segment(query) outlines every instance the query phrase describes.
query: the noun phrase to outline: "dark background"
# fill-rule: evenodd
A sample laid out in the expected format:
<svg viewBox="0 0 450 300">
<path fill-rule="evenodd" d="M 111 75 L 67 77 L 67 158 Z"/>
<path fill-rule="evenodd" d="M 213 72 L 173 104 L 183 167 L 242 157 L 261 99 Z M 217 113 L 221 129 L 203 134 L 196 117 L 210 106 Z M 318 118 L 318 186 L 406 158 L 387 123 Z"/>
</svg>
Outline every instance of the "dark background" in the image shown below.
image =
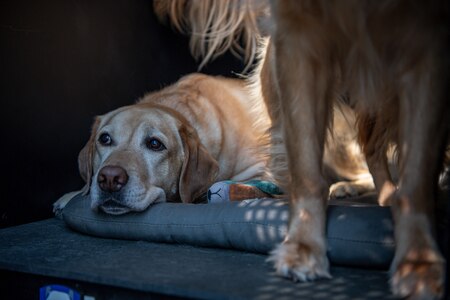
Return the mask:
<svg viewBox="0 0 450 300">
<path fill-rule="evenodd" d="M 169 26 L 159 23 L 153 13 L 151 0 L 79 1 L 58 0 L 38 1 L 11 1 L 0 2 L 0 44 L 1 156 L 0 228 L 52 217 L 52 203 L 65 193 L 82 188 L 83 183 L 78 173 L 77 160 L 78 153 L 89 137 L 91 124 L 95 115 L 103 114 L 118 107 L 132 103 L 147 92 L 158 89 L 176 81 L 183 75 L 197 71 L 198 63 L 190 56 L 187 38 L 173 31 Z M 241 61 L 228 54 L 203 68 L 202 73 L 233 76 L 244 68 Z"/>
</svg>

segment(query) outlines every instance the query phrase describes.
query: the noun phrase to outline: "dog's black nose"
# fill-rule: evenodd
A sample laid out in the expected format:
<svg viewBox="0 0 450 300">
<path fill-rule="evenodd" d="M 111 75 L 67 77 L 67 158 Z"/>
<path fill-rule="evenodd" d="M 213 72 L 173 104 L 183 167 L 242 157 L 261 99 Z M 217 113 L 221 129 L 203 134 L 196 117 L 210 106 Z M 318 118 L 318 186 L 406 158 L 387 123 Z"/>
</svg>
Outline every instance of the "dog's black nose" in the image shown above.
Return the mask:
<svg viewBox="0 0 450 300">
<path fill-rule="evenodd" d="M 98 184 L 101 189 L 106 192 L 117 192 L 121 190 L 123 186 L 125 186 L 128 180 L 128 175 L 125 170 L 121 167 L 115 166 L 104 166 L 99 172 L 97 179 Z"/>
</svg>

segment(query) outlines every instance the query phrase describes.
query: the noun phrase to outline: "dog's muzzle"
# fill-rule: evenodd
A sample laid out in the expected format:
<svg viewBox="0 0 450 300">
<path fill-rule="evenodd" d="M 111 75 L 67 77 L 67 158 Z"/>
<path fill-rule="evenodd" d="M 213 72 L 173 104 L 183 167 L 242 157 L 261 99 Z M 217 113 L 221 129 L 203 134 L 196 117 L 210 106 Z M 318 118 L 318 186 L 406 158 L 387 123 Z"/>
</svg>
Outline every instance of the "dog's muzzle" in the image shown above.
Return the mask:
<svg viewBox="0 0 450 300">
<path fill-rule="evenodd" d="M 124 205 L 118 201 L 114 195 L 120 192 L 125 185 L 127 184 L 129 177 L 126 171 L 122 167 L 118 166 L 104 166 L 99 172 L 97 179 L 97 183 L 100 188 L 104 194 L 110 194 L 112 197 L 106 197 L 106 199 L 103 203 L 99 205 L 99 208 L 106 213 L 116 215 L 124 214 L 132 209 Z"/>
</svg>

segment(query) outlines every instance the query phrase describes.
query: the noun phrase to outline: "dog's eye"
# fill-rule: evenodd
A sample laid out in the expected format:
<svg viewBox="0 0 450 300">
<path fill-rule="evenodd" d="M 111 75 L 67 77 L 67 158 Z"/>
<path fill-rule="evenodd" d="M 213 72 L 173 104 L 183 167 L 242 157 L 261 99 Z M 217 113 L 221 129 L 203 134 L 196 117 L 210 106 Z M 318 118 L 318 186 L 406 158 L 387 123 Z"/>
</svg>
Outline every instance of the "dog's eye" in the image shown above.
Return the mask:
<svg viewBox="0 0 450 300">
<path fill-rule="evenodd" d="M 98 140 L 101 145 L 108 146 L 112 144 L 112 139 L 110 135 L 106 133 L 104 133 L 99 136 Z"/>
<path fill-rule="evenodd" d="M 156 151 L 161 151 L 167 148 L 157 139 L 155 138 L 148 138 L 146 141 L 146 147 L 151 150 Z"/>
</svg>

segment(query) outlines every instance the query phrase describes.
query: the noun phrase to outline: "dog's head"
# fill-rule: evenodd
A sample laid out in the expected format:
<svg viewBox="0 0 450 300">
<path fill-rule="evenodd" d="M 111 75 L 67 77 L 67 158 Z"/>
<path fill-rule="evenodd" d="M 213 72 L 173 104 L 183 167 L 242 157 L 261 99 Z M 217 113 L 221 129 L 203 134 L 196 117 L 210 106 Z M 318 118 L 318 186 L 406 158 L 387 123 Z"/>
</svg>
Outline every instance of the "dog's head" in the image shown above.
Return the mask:
<svg viewBox="0 0 450 300">
<path fill-rule="evenodd" d="M 218 170 L 218 164 L 201 143 L 196 132 L 181 115 L 174 111 L 157 105 L 145 104 L 137 104 L 132 106 L 123 107 L 96 118 L 89 141 L 81 151 L 79 155 L 79 166 L 80 174 L 87 184 L 85 194 L 90 192 L 91 198 L 91 206 L 95 211 L 99 208 L 109 214 L 121 214 L 131 211 L 143 211 L 152 203 L 171 201 L 193 202 L 198 196 L 205 192 L 216 177 Z"/>
</svg>

